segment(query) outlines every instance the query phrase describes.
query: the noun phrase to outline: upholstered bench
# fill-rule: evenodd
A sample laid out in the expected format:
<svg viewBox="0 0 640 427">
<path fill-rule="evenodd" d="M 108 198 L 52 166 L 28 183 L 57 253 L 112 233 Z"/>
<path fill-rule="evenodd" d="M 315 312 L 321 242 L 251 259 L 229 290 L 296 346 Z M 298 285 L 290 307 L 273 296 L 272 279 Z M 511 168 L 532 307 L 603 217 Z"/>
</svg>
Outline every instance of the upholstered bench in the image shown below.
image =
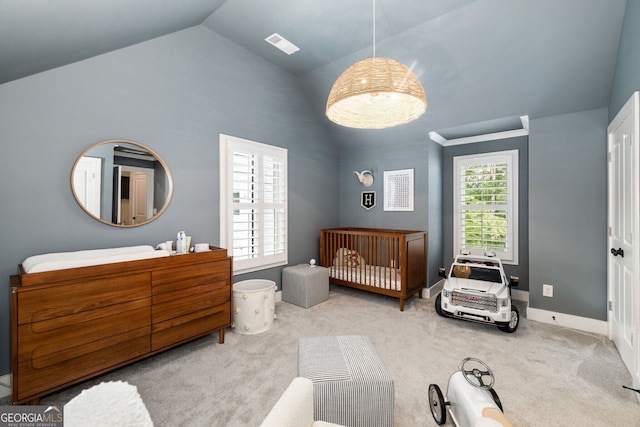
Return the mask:
<svg viewBox="0 0 640 427">
<path fill-rule="evenodd" d="M 393 426 L 394 420 L 394 382 L 367 336 L 326 336 L 324 337 L 304 337 L 299 340 L 298 349 L 298 375 L 312 380 L 314 387 L 314 418 L 352 427 Z"/>
<path fill-rule="evenodd" d="M 314 420 L 313 384 L 308 378 L 297 377 L 293 380 L 264 420 L 260 427 L 346 427 L 340 425 L 319 420 Z"/>
</svg>

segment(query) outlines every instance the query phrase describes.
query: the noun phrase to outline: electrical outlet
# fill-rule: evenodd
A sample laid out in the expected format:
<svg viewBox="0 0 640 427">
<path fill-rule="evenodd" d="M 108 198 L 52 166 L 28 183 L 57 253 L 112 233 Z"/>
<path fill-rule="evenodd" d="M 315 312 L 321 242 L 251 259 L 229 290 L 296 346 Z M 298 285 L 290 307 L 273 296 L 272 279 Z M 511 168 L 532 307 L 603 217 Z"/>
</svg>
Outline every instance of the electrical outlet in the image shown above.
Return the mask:
<svg viewBox="0 0 640 427">
<path fill-rule="evenodd" d="M 543 284 L 543 296 L 548 297 L 553 297 L 553 285 L 545 284 Z"/>
</svg>

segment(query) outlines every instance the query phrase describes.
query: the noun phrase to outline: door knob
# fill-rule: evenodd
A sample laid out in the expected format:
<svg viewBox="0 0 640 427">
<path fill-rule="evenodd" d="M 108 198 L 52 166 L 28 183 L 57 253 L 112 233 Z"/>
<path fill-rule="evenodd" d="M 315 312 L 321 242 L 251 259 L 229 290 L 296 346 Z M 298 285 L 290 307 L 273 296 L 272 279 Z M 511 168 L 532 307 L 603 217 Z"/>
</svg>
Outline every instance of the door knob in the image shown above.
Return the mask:
<svg viewBox="0 0 640 427">
<path fill-rule="evenodd" d="M 624 250 L 622 248 L 618 248 L 617 251 L 615 248 L 611 248 L 611 252 L 614 256 L 621 255 L 619 256 L 624 257 Z"/>
</svg>

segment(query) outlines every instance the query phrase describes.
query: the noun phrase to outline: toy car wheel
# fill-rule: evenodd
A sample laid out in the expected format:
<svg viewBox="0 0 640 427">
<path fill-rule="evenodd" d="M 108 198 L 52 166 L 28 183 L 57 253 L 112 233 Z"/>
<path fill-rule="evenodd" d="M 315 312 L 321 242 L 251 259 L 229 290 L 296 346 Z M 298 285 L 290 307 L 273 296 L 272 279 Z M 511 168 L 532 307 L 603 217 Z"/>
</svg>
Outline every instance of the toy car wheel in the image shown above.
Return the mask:
<svg viewBox="0 0 640 427">
<path fill-rule="evenodd" d="M 436 298 L 435 303 L 435 309 L 437 314 L 443 317 L 448 317 L 444 311 L 442 310 L 441 299 L 441 293 L 439 293 Z"/>
<path fill-rule="evenodd" d="M 492 387 L 489 391 L 495 404 L 497 405 L 501 412 L 504 412 L 500 399 L 497 393 Z"/>
<path fill-rule="evenodd" d="M 442 425 L 446 423 L 446 406 L 440 387 L 436 384 L 430 384 L 428 393 L 429 397 L 429 404 L 431 413 L 435 421 L 438 425 Z"/>
<path fill-rule="evenodd" d="M 508 333 L 512 333 L 515 332 L 519 324 L 519 318 L 520 320 L 519 312 L 516 306 L 515 307 L 512 303 L 511 308 L 511 317 L 509 322 L 501 324 L 497 327 L 501 330 Z"/>
</svg>

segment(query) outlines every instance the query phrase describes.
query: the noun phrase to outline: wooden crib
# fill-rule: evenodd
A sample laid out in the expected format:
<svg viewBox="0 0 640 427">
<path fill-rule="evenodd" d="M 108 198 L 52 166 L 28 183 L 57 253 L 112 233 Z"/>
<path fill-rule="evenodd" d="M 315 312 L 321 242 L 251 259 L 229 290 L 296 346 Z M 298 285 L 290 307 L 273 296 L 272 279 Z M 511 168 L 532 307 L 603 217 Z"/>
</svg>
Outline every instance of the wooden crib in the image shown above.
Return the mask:
<svg viewBox="0 0 640 427">
<path fill-rule="evenodd" d="M 322 266 L 329 268 L 330 282 L 370 292 L 398 298 L 400 303 L 400 310 L 403 311 L 405 300 L 416 293 L 422 299 L 422 289 L 426 287 L 427 236 L 424 231 L 380 229 L 345 227 L 347 228 L 322 229 L 320 235 L 320 262 Z"/>
</svg>

